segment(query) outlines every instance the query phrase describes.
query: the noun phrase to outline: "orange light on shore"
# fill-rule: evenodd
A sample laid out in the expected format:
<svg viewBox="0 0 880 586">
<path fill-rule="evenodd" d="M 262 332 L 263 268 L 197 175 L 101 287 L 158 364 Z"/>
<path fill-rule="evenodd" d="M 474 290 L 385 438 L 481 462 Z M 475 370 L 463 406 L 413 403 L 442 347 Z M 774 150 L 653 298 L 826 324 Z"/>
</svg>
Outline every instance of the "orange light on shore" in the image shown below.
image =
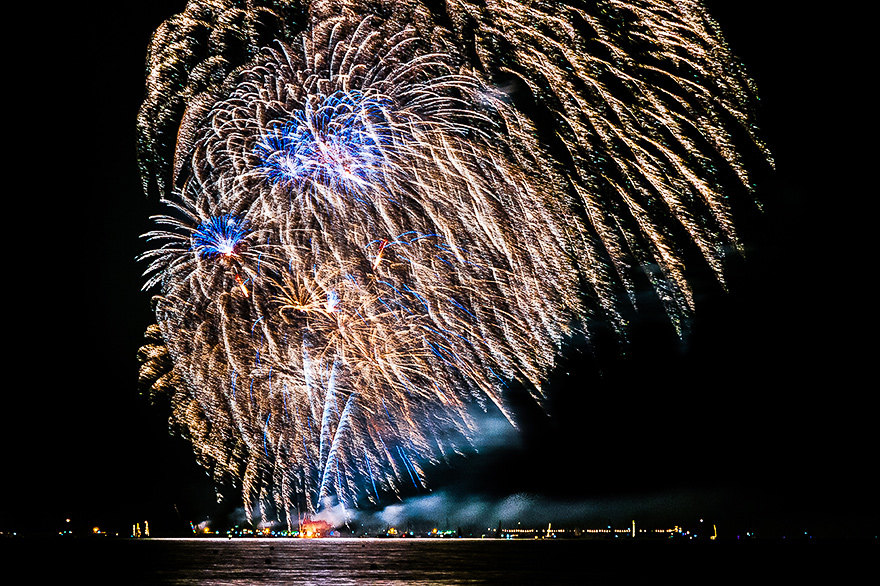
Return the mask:
<svg viewBox="0 0 880 586">
<path fill-rule="evenodd" d="M 323 521 L 314 521 L 312 522 L 307 522 L 302 524 L 300 533 L 300 537 L 305 538 L 319 538 L 329 533 L 333 529 L 330 525 Z"/>
</svg>

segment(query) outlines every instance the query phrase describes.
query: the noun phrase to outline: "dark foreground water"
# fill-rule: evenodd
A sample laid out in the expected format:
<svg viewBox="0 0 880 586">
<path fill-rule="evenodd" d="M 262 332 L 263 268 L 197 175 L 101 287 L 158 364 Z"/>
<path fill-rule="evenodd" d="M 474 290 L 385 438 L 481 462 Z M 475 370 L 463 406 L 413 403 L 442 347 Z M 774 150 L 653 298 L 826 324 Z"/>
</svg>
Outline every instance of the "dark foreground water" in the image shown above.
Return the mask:
<svg viewBox="0 0 880 586">
<path fill-rule="evenodd" d="M 841 583 L 866 571 L 876 578 L 877 541 L 806 541 L 702 542 L 562 540 L 554 541 L 355 539 L 295 540 L 269 539 L 216 540 L 210 539 L 172 540 L 72 539 L 42 540 L 13 539 L 0 541 L 0 554 L 6 575 L 20 568 L 29 578 L 22 583 L 61 583 L 73 579 L 84 584 L 237 586 L 252 585 L 463 585 L 502 584 L 583 585 L 691 582 L 705 583 L 741 579 L 763 583 L 791 583 L 802 580 L 811 583 Z"/>
</svg>

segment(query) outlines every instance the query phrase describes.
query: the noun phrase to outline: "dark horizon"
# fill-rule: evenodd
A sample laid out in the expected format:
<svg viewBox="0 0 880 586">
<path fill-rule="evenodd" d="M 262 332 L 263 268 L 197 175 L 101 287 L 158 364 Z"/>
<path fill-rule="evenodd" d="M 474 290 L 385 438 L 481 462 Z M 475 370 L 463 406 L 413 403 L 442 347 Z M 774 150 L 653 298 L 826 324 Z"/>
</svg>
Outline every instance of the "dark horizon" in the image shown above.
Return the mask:
<svg viewBox="0 0 880 586">
<path fill-rule="evenodd" d="M 793 530 L 838 537 L 877 535 L 875 411 L 867 403 L 869 316 L 874 315 L 866 275 L 869 266 L 857 213 L 867 180 L 853 161 L 858 148 L 859 78 L 848 75 L 852 57 L 832 53 L 818 40 L 836 25 L 797 10 L 767 9 L 757 2 L 731 4 L 706 2 L 732 49 L 756 83 L 761 101 L 758 122 L 777 164 L 777 173 L 765 177 L 757 192 L 765 211 L 740 210 L 746 256 L 733 264 L 727 293 L 710 282 L 698 284 L 697 312 L 690 333 L 680 340 L 662 315 L 635 315 L 625 353 L 600 338 L 589 348 L 575 341 L 551 378 L 549 418 L 525 400 L 519 405 L 522 433 L 487 436 L 482 451 L 435 470 L 431 487 L 454 503 L 501 502 L 512 494 L 537 494 L 550 509 L 568 501 L 594 507 L 573 514 L 625 524 L 635 517 L 683 525 L 699 518 L 720 519 L 719 525 L 769 536 Z M 37 253 L 8 271 L 25 306 L 13 314 L 14 352 L 9 361 L 27 382 L 9 383 L 2 427 L 7 453 L 0 531 L 55 533 L 68 523 L 120 532 L 147 519 L 158 535 L 236 510 L 235 501 L 218 507 L 210 481 L 196 464 L 188 443 L 167 433 L 167 410 L 150 405 L 137 386 L 137 351 L 151 318 L 149 293 L 141 292 L 143 264 L 135 262 L 157 206 L 142 195 L 135 149 L 135 117 L 143 95 L 144 59 L 152 30 L 184 6 L 182 1 L 140 6 L 138 15 L 118 13 L 110 3 L 62 11 L 43 42 L 52 56 L 35 59 L 58 69 L 37 71 L 31 121 L 53 120 L 46 130 L 24 130 L 25 152 L 51 156 L 28 157 L 26 171 L 33 193 L 16 197 L 39 235 Z"/>
</svg>

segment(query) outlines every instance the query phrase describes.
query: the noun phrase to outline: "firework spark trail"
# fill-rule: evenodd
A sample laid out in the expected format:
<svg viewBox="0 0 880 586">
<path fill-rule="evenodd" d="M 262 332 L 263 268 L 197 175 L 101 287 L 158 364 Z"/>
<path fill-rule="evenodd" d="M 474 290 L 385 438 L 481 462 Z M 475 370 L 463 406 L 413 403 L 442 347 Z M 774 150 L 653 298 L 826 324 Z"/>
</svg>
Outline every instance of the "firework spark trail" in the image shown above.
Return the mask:
<svg viewBox="0 0 880 586">
<path fill-rule="evenodd" d="M 355 506 L 424 482 L 426 468 L 466 449 L 479 433 L 473 410 L 494 405 L 514 423 L 505 401 L 505 382 L 522 382 L 540 403 L 543 384 L 566 338 L 604 322 L 624 337 L 626 311 L 635 301 L 641 274 L 648 278 L 676 329 L 684 328 L 694 304 L 682 251 L 694 246 L 722 283 L 725 250 L 739 248 L 723 177 L 738 177 L 746 194 L 752 182 L 740 151 L 749 148 L 770 158 L 755 135 L 750 106 L 754 92 L 697 1 L 601 1 L 589 7 L 578 2 L 449 2 L 440 14 L 417 2 L 312 2 L 305 13 L 295 3 L 251 2 L 247 11 L 222 0 L 191 2 L 157 31 L 149 54 L 147 96 L 138 119 L 145 186 L 170 207 L 149 237 L 147 288 L 159 289 L 154 301 L 156 321 L 141 352 L 142 379 L 156 396 L 170 396 L 174 423 L 218 482 L 241 484 L 245 504 L 257 506 L 255 516 L 291 520 L 291 509 L 314 511 L 329 496 Z"/>
</svg>

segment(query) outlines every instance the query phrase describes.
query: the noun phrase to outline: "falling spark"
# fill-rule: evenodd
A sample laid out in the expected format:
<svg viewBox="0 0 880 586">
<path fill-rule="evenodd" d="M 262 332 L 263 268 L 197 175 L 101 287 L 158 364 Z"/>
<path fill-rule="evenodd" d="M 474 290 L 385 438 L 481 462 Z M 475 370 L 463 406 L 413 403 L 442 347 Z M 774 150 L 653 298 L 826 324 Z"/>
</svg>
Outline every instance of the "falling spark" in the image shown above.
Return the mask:
<svg viewBox="0 0 880 586">
<path fill-rule="evenodd" d="M 379 4 L 317 0 L 303 13 L 297 3 L 251 1 L 246 10 L 224 0 L 194 1 L 155 32 L 148 59 L 147 95 L 138 119 L 144 185 L 169 208 L 148 237 L 146 289 L 155 289 L 155 320 L 141 353 L 141 377 L 154 396 L 171 398 L 173 426 L 192 442 L 197 457 L 219 483 L 238 485 L 255 516 L 295 519 L 297 510 L 314 511 L 330 498 L 354 507 L 426 482 L 426 469 L 466 450 L 480 433 L 475 413 L 495 407 L 515 425 L 504 391 L 512 380 L 524 385 L 539 403 L 545 399 L 542 388 L 566 340 L 607 323 L 624 340 L 627 313 L 638 309 L 639 282 L 647 280 L 676 330 L 683 331 L 694 309 L 694 295 L 684 262 L 685 251 L 697 251 L 722 284 L 726 251 L 741 249 L 731 215 L 731 196 L 748 196 L 753 182 L 743 153 L 754 151 L 773 164 L 756 134 L 751 109 L 755 91 L 720 37 L 719 29 L 695 0 L 610 0 L 583 7 L 579 2 L 449 1 L 443 13 L 417 2 Z"/>
</svg>

